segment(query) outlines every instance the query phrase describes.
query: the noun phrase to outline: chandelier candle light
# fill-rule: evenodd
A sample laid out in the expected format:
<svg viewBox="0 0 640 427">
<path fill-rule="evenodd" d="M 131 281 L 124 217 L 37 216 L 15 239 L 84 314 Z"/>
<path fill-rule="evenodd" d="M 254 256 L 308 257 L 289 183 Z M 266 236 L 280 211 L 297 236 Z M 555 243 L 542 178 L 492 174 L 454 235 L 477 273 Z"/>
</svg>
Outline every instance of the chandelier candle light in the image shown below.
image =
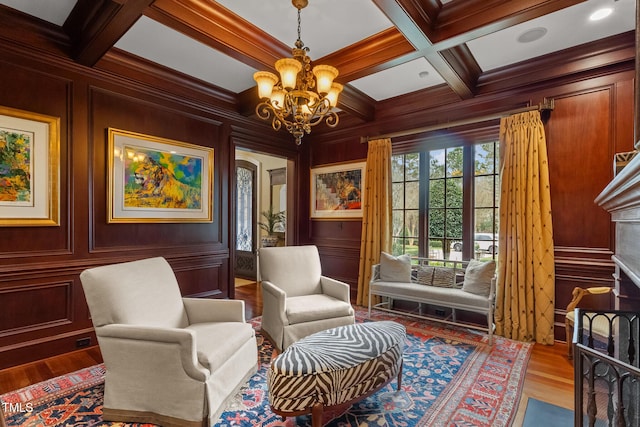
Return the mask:
<svg viewBox="0 0 640 427">
<path fill-rule="evenodd" d="M 253 77 L 257 84 L 259 96 L 261 101 L 256 107 L 256 113 L 261 119 L 266 120 L 272 119 L 272 128 L 277 131 L 284 125 L 289 132 L 294 136 L 297 145 L 301 145 L 301 140 L 305 133 L 311 133 L 311 128 L 324 120 L 329 127 L 335 127 L 340 119 L 333 109 L 337 105 L 339 93 L 344 89 L 342 85 L 333 81 L 338 76 L 338 70 L 334 67 L 327 65 L 317 65 L 311 68 L 310 59 L 306 54 L 309 50 L 301 40 L 301 9 L 307 6 L 309 0 L 292 0 L 292 4 L 297 8 L 298 20 L 297 33 L 298 37 L 292 52 L 293 58 L 284 58 L 276 61 L 275 67 L 281 78 L 271 72 L 263 71 L 256 72 Z"/>
</svg>

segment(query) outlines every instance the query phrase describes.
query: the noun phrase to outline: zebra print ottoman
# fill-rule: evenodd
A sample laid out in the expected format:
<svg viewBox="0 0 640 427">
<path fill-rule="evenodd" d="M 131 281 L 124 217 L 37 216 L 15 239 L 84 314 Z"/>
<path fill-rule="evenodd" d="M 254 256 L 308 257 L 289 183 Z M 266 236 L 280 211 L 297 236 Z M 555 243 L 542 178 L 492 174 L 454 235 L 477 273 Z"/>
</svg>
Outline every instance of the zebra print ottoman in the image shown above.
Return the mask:
<svg viewBox="0 0 640 427">
<path fill-rule="evenodd" d="M 316 333 L 301 339 L 289 347 L 273 361 L 267 375 L 268 396 L 272 410 L 277 414 L 283 417 L 312 413 L 312 427 L 322 426 L 322 414 L 324 409 L 353 403 L 377 391 L 397 376 L 399 390 L 401 386 L 402 364 L 402 355 L 407 332 L 403 325 L 390 321 L 380 321 L 343 326 Z"/>
</svg>

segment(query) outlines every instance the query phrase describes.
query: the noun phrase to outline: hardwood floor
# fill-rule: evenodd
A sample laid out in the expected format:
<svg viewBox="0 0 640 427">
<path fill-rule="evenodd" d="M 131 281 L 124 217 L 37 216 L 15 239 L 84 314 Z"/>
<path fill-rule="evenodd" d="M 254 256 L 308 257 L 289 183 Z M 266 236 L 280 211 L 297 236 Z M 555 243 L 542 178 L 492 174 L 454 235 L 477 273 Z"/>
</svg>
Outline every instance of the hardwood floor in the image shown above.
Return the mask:
<svg viewBox="0 0 640 427">
<path fill-rule="evenodd" d="M 534 345 L 532 353 L 525 376 L 522 396 L 513 426 L 516 427 L 522 425 L 527 402 L 527 398 L 531 397 L 573 410 L 573 370 L 571 362 L 567 358 L 566 347 L 565 343 L 557 343 L 552 346 Z M 102 362 L 99 349 L 95 346 L 87 349 L 0 371 L 0 394 L 21 388 L 51 378 Z M 252 284 L 236 288 L 236 298 L 245 300 L 245 315 L 247 319 L 261 315 L 262 311 L 262 296 L 258 284 Z"/>
</svg>

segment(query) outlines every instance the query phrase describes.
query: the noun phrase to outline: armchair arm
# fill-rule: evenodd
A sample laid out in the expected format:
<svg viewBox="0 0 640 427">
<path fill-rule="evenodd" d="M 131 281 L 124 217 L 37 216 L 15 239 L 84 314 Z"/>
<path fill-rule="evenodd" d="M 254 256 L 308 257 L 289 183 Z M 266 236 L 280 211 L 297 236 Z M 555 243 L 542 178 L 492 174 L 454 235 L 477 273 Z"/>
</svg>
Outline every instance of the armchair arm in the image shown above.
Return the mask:
<svg viewBox="0 0 640 427">
<path fill-rule="evenodd" d="M 96 328 L 96 335 L 101 339 L 130 340 L 140 343 L 148 342 L 149 346 L 149 352 L 153 354 L 155 358 L 161 356 L 154 351 L 154 344 L 176 344 L 179 346 L 180 358 L 185 373 L 196 380 L 204 381 L 208 378 L 209 372 L 205 369 L 198 366 L 195 338 L 195 332 L 187 329 L 171 328 L 163 328 L 148 326 L 144 326 L 121 324 L 109 324 Z"/>
<path fill-rule="evenodd" d="M 276 286 L 271 282 L 263 280 L 261 284 L 263 292 L 263 304 L 265 305 L 275 306 L 275 310 L 269 310 L 269 312 L 278 313 L 278 316 L 283 325 L 288 325 L 289 322 L 286 316 L 286 292 Z M 263 311 L 263 317 L 264 315 L 264 310 Z"/>
<path fill-rule="evenodd" d="M 613 288 L 607 287 L 595 287 L 587 288 L 575 287 L 572 293 L 572 299 L 568 305 L 566 309 L 567 313 L 575 311 L 574 310 L 585 295 L 590 295 L 605 294 L 611 292 Z"/>
<path fill-rule="evenodd" d="M 183 298 L 184 306 L 189 320 L 189 324 L 216 322 L 245 322 L 244 301 L 240 300 L 207 299 L 199 298 Z"/>
<path fill-rule="evenodd" d="M 340 300 L 350 303 L 350 286 L 345 283 L 322 275 L 320 279 L 321 283 L 322 291 L 325 294 Z"/>
</svg>

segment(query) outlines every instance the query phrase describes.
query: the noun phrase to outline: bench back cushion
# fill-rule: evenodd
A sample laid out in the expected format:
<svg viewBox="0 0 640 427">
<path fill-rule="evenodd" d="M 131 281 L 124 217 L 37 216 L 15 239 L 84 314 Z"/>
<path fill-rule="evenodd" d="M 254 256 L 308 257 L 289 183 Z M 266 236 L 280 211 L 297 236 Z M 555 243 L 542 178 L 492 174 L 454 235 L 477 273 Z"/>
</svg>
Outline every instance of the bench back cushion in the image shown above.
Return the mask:
<svg viewBox="0 0 640 427">
<path fill-rule="evenodd" d="M 491 281 L 495 274 L 496 264 L 493 260 L 484 262 L 475 260 L 470 260 L 465 272 L 464 280 L 462 288 L 463 291 L 484 296 L 489 296 L 491 285 Z"/>
<path fill-rule="evenodd" d="M 393 282 L 411 282 L 411 258 L 409 254 L 400 255 L 396 257 L 385 252 L 381 252 L 380 263 L 380 279 L 384 281 Z"/>
</svg>

